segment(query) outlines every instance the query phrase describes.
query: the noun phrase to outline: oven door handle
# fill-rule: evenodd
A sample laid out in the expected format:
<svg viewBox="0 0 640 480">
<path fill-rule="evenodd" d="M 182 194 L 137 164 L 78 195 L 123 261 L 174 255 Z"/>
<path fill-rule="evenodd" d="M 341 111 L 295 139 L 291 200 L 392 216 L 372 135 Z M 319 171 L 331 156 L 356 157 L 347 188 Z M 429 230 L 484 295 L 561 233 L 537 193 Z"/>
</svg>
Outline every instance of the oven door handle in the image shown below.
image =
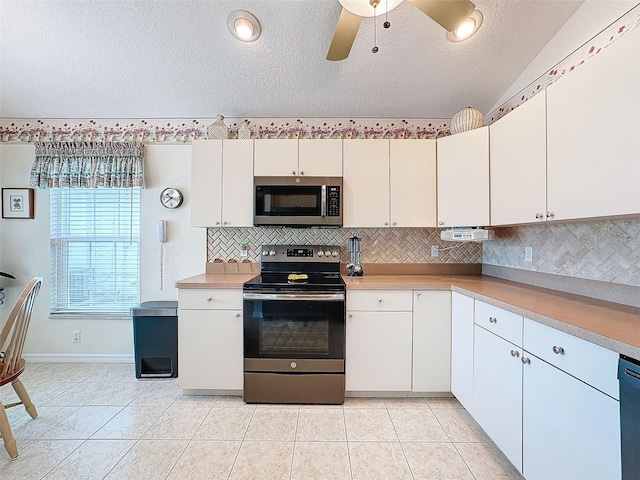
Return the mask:
<svg viewBox="0 0 640 480">
<path fill-rule="evenodd" d="M 279 293 L 243 293 L 243 299 L 248 300 L 274 300 L 297 301 L 303 300 L 306 301 L 345 301 L 345 293 L 317 294 L 301 294 L 297 293 L 293 294 Z"/>
</svg>

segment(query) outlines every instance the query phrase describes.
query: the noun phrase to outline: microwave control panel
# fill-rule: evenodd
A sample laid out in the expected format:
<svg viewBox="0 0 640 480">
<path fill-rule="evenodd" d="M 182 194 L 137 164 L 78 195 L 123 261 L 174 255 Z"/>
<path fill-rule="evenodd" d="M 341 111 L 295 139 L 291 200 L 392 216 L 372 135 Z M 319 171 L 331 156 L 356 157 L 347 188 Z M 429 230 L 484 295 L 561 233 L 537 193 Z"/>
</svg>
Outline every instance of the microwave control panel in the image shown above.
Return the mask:
<svg viewBox="0 0 640 480">
<path fill-rule="evenodd" d="M 340 217 L 340 186 L 327 186 L 327 216 L 332 217 Z"/>
</svg>

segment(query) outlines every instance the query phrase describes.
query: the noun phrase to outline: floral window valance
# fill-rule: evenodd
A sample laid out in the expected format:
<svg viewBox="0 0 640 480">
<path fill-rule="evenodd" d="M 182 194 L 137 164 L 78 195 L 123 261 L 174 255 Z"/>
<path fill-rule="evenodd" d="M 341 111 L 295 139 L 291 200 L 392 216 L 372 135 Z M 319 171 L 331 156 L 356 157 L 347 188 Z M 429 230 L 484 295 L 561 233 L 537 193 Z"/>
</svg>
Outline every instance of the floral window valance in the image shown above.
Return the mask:
<svg viewBox="0 0 640 480">
<path fill-rule="evenodd" d="M 143 186 L 143 144 L 138 142 L 34 142 L 36 151 L 30 177 L 30 186 L 40 188 L 65 187 L 108 187 L 119 188 Z"/>
</svg>

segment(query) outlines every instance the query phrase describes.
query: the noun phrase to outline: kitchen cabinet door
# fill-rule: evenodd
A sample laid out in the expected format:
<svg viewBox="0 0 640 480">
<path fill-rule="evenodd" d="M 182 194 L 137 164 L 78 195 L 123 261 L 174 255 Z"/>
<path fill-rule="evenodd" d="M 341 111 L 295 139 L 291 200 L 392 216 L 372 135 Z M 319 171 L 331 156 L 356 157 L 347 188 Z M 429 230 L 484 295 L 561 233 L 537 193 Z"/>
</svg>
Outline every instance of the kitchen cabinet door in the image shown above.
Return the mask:
<svg viewBox="0 0 640 480">
<path fill-rule="evenodd" d="M 298 168 L 300 176 L 329 177 L 342 177 L 343 173 L 342 156 L 342 139 L 300 139 L 298 145 Z"/>
<path fill-rule="evenodd" d="M 383 139 L 345 139 L 343 143 L 343 188 L 344 192 L 343 221 L 344 227 L 384 227 L 389 226 L 389 140 Z"/>
<path fill-rule="evenodd" d="M 192 197 L 189 202 L 191 209 L 191 225 L 198 227 L 209 227 L 222 225 L 222 195 L 223 155 L 222 140 L 196 140 L 192 141 L 191 190 Z"/>
<path fill-rule="evenodd" d="M 546 215 L 546 92 L 542 91 L 490 126 L 490 179 L 491 207 L 490 211 L 491 225 L 504 225 L 529 223 L 545 221 Z"/>
<path fill-rule="evenodd" d="M 253 140 L 230 140 L 223 142 L 222 191 L 222 225 L 232 227 L 253 227 Z"/>
<path fill-rule="evenodd" d="M 459 226 L 485 226 L 490 224 L 489 209 L 489 126 L 437 139 L 437 170 L 438 208 L 438 226 L 447 228 Z"/>
<path fill-rule="evenodd" d="M 420 228 L 436 226 L 436 140 L 410 140 L 404 139 L 402 140 L 390 140 L 390 225 L 396 227 L 415 227 Z"/>
<path fill-rule="evenodd" d="M 243 387 L 243 322 L 241 310 L 181 310 L 179 312 L 178 327 L 178 350 L 180 365 L 180 370 L 178 382 L 182 389 L 200 389 L 241 391 Z"/>
<path fill-rule="evenodd" d="M 474 335 L 474 414 L 474 418 L 515 467 L 522 473 L 522 377 L 521 348 L 476 325 Z"/>
<path fill-rule="evenodd" d="M 474 345 L 474 299 L 456 292 L 452 292 L 452 309 L 451 313 L 452 329 L 451 352 L 451 391 L 469 413 L 473 414 L 473 395 L 474 381 L 473 377 L 474 363 L 473 349 Z"/>
<path fill-rule="evenodd" d="M 523 368 L 523 474 L 527 480 L 556 480 L 567 479 L 596 480 L 621 478 L 621 460 L 619 402 L 590 386 L 541 360 L 525 351 L 524 354 L 529 361 Z"/>
<path fill-rule="evenodd" d="M 640 212 L 640 95 L 637 85 L 640 73 L 640 29 L 626 31 L 622 37 L 575 70 L 547 87 L 547 143 L 548 209 L 555 220 L 634 214 Z"/>
<path fill-rule="evenodd" d="M 412 392 L 450 392 L 451 368 L 451 293 L 444 291 L 415 291 L 413 297 L 413 329 Z"/>
<path fill-rule="evenodd" d="M 346 391 L 351 392 L 386 392 L 399 391 L 406 392 L 411 390 L 412 340 L 412 312 L 388 312 L 348 311 L 346 323 L 346 348 L 345 359 Z"/>
<path fill-rule="evenodd" d="M 256 139 L 254 142 L 254 176 L 286 176 L 299 175 L 298 164 L 298 139 Z"/>
</svg>

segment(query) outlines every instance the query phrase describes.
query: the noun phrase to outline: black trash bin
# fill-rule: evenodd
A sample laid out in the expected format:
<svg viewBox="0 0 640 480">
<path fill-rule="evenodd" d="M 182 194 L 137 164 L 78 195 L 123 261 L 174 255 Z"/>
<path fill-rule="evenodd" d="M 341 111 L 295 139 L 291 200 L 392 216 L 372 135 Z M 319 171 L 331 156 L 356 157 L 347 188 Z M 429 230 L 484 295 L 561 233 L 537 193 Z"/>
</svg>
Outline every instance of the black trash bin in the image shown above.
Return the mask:
<svg viewBox="0 0 640 480">
<path fill-rule="evenodd" d="M 133 322 L 135 367 L 136 378 L 169 378 L 178 376 L 178 332 L 177 301 L 150 301 L 141 303 L 139 306 L 131 308 Z"/>
</svg>

